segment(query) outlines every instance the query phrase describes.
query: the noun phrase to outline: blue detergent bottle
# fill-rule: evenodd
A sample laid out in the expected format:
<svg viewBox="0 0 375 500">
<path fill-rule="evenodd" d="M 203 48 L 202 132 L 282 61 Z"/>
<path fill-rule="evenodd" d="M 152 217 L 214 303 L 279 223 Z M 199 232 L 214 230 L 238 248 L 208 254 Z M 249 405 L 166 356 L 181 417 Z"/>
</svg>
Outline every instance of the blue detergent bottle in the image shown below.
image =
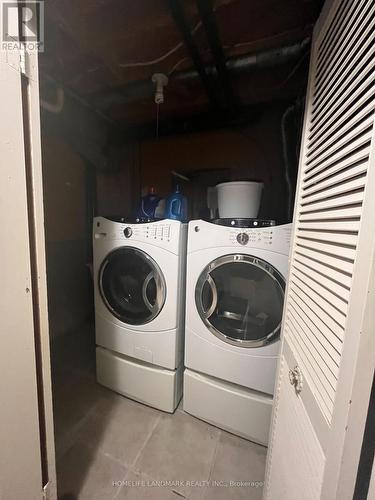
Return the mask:
<svg viewBox="0 0 375 500">
<path fill-rule="evenodd" d="M 176 185 L 173 193 L 172 193 L 167 197 L 166 202 L 165 216 L 167 219 L 178 220 L 182 222 L 186 222 L 188 217 L 187 216 L 187 200 L 185 196 L 181 192 L 180 186 Z"/>
<path fill-rule="evenodd" d="M 138 212 L 138 217 L 144 218 L 148 218 L 153 219 L 155 216 L 155 210 L 160 200 L 160 196 L 157 196 L 155 188 L 151 187 L 147 195 L 141 198 L 140 206 Z"/>
</svg>

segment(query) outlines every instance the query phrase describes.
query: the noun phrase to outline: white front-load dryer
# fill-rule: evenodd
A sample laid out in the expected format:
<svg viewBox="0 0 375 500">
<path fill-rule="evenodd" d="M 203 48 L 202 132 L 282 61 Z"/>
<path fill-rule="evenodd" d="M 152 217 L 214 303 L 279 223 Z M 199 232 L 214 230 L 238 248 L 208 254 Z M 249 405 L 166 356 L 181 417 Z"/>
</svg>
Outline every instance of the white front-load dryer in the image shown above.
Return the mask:
<svg viewBox="0 0 375 500">
<path fill-rule="evenodd" d="M 188 412 L 235 433 L 263 444 L 267 443 L 277 362 L 280 345 L 280 335 L 291 233 L 291 224 L 277 226 L 255 227 L 236 227 L 211 223 L 199 220 L 190 222 L 188 235 L 185 349 L 184 408 Z"/>
<path fill-rule="evenodd" d="M 97 216 L 94 220 L 93 234 L 95 313 L 97 356 L 97 377 L 99 382 L 127 396 L 166 411 L 174 411 L 181 396 L 181 377 L 183 353 L 186 242 L 187 226 L 177 221 L 167 220 L 130 224 Z"/>
</svg>

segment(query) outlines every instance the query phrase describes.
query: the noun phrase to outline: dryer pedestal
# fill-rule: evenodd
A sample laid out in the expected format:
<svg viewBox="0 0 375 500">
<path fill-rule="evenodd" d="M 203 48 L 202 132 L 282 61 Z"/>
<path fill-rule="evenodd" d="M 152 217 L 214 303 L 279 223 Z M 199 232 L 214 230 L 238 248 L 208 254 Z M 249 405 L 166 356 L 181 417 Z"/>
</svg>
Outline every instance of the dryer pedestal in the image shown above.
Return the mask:
<svg viewBox="0 0 375 500">
<path fill-rule="evenodd" d="M 227 431 L 267 447 L 271 420 L 273 397 L 221 380 L 186 369 L 184 375 L 184 396 L 183 403 L 184 411 Z"/>
<path fill-rule="evenodd" d="M 166 412 L 173 413 L 181 400 L 182 394 L 182 383 L 183 369 L 182 365 L 175 370 L 169 370 L 136 360 L 101 347 L 97 347 L 96 352 L 96 361 L 97 379 L 99 383 L 129 398 Z"/>
</svg>

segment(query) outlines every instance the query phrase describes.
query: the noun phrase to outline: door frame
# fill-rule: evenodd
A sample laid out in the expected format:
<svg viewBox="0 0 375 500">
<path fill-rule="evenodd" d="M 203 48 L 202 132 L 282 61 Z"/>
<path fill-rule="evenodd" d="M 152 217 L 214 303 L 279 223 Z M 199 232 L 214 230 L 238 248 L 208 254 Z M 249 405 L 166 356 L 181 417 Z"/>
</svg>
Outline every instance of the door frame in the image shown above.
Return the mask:
<svg viewBox="0 0 375 500">
<path fill-rule="evenodd" d="M 9 436 L 3 445 L 2 466 L 0 484 L 4 489 L 7 498 L 57 499 L 50 356 L 45 245 L 39 94 L 38 53 L 32 47 L 28 48 L 16 39 L 11 49 L 0 48 L 0 74 L 1 100 L 5 104 L 2 110 L 2 133 L 0 142 L 2 165 L 2 200 L 4 239 L 4 255 L 7 259 L 4 266 L 9 268 L 4 273 L 6 288 L 0 305 L 5 308 L 5 328 L 1 331 L 2 349 L 4 356 L 8 353 L 9 366 L 4 365 L 3 380 L 5 389 L 2 402 L 13 416 L 9 421 L 4 411 L 1 423 Z M 10 280 L 10 270 L 14 274 Z"/>
<path fill-rule="evenodd" d="M 57 497 L 54 428 L 52 394 L 52 385 L 48 312 L 47 277 L 46 262 L 43 184 L 41 138 L 38 52 L 26 50 L 26 74 L 22 77 L 25 83 L 24 100 L 24 107 L 28 107 L 27 114 L 29 123 L 28 128 L 30 148 L 29 154 L 28 177 L 28 193 L 29 219 L 31 255 L 34 286 L 33 292 L 34 310 L 34 328 L 37 368 L 39 403 L 40 425 L 43 429 L 41 438 L 44 456 L 44 474 L 48 482 L 44 488 L 46 498 L 53 500 Z"/>
</svg>

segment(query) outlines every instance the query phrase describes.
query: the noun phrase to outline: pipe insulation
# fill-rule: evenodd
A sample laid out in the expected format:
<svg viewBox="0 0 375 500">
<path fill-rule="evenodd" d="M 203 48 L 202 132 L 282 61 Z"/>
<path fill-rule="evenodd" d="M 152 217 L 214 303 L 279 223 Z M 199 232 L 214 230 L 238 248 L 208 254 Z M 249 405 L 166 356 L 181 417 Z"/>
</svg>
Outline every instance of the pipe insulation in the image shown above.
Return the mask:
<svg viewBox="0 0 375 500">
<path fill-rule="evenodd" d="M 302 55 L 310 43 L 310 38 L 305 38 L 299 43 L 278 48 L 266 50 L 227 59 L 226 64 L 228 70 L 234 74 L 242 74 L 257 69 L 263 69 L 282 65 L 295 60 Z M 179 71 L 170 77 L 173 79 L 187 81 L 198 78 L 198 74 L 193 70 Z M 208 74 L 216 75 L 216 67 L 211 65 L 206 68 Z"/>
</svg>

